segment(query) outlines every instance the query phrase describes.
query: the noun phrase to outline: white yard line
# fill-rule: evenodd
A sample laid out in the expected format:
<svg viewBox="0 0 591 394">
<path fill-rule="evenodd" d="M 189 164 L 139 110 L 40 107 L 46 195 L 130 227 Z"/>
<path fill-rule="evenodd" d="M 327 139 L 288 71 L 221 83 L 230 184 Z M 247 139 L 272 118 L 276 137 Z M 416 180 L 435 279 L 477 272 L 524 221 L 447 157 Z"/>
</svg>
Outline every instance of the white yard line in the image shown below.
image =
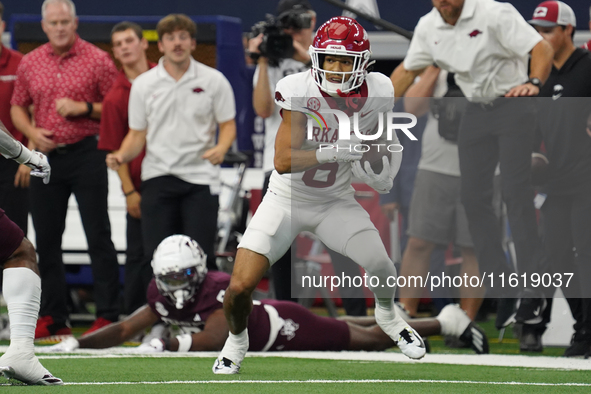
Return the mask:
<svg viewBox="0 0 591 394">
<path fill-rule="evenodd" d="M 541 356 L 505 355 L 427 354 L 422 360 L 416 361 L 409 359 L 401 353 L 391 352 L 365 352 L 361 351 L 321 352 L 310 351 L 308 352 L 251 352 L 246 357 L 278 357 L 312 359 L 323 359 L 366 362 L 436 363 L 440 364 L 494 366 L 553 369 L 560 370 L 591 370 L 591 360 Z M 79 349 L 72 355 L 62 353 L 47 355 L 48 347 L 35 347 L 36 352 L 43 355 L 39 356 L 40 359 L 85 358 L 118 358 L 141 357 L 194 357 L 215 359 L 219 354 L 215 352 L 200 352 L 182 353 L 170 352 L 147 354 L 134 354 L 135 348 L 129 347 L 120 347 L 108 349 Z M 5 352 L 8 347 L 0 345 L 0 353 Z"/>
<path fill-rule="evenodd" d="M 387 380 L 374 379 L 372 380 L 277 380 L 219 380 L 197 381 L 166 381 L 156 382 L 152 381 L 136 382 L 67 382 L 63 385 L 71 386 L 114 385 L 158 385 L 181 384 L 346 384 L 357 383 L 361 384 L 374 383 L 410 383 L 415 384 L 419 383 L 464 384 L 495 385 L 522 386 L 560 386 L 591 387 L 590 383 L 551 383 L 529 382 L 505 382 L 463 381 L 435 380 L 422 380 L 424 379 L 412 380 L 395 379 Z M 0 386 L 8 386 L 11 384 L 0 384 Z"/>
</svg>

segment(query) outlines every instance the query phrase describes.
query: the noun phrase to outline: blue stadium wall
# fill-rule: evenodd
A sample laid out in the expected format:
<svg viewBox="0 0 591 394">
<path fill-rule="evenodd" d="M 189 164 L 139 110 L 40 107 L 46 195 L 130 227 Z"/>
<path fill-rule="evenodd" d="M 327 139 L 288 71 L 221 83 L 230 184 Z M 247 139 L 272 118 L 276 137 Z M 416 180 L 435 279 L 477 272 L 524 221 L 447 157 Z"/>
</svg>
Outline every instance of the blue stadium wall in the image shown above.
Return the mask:
<svg viewBox="0 0 591 394">
<path fill-rule="evenodd" d="M 237 17 L 242 20 L 242 29 L 247 30 L 256 22 L 264 18 L 265 13 L 274 13 L 278 0 L 255 0 L 251 1 L 237 0 L 204 1 L 200 0 L 170 0 L 166 1 L 156 0 L 101 0 L 97 1 L 85 0 L 74 0 L 79 15 L 164 15 L 169 13 L 178 12 L 194 15 L 224 15 Z M 431 9 L 431 0 L 377 0 L 380 11 L 381 17 L 408 30 L 413 30 L 419 18 Z M 39 13 L 43 0 L 1 0 L 5 7 L 5 20 L 9 20 L 11 13 L 27 14 Z M 577 17 L 580 30 L 588 30 L 590 0 L 568 0 L 564 1 L 572 7 Z M 335 15 L 340 15 L 341 11 L 336 7 L 321 0 L 309 0 L 318 13 L 319 21 L 323 21 Z M 541 0 L 510 1 L 525 17 L 531 16 L 535 7 Z M 367 29 L 372 30 L 373 26 L 363 23 Z"/>
</svg>

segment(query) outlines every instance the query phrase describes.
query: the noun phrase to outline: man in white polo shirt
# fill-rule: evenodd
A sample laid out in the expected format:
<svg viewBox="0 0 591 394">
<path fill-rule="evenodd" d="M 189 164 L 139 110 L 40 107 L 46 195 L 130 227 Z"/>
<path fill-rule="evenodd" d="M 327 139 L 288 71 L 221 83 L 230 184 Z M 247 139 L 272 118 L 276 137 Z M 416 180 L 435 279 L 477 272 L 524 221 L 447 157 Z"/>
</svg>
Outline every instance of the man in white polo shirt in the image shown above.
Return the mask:
<svg viewBox="0 0 591 394">
<path fill-rule="evenodd" d="M 526 100 L 505 99 L 500 97 L 536 96 L 550 73 L 553 55 L 552 47 L 529 25 L 511 4 L 492 1 L 466 0 L 432 0 L 434 7 L 431 12 L 421 18 L 416 28 L 405 60 L 391 75 L 397 97 L 403 95 L 418 73 L 433 63 L 455 74 L 455 81 L 470 101 L 464 114 L 458 141 L 461 175 L 461 198 L 467 213 L 470 230 L 482 271 L 494 272 L 497 279 L 500 273 L 508 274 L 512 271 L 502 247 L 501 230 L 492 206 L 493 178 L 496 166 L 499 161 L 502 177 L 502 189 L 515 246 L 519 272 L 529 274 L 539 271 L 543 255 L 541 242 L 538 238 L 530 170 L 535 117 L 533 104 Z M 521 302 L 530 312 L 520 315 L 529 321 L 541 320 L 544 300 L 540 298 L 533 300 L 534 294 L 527 292 L 522 296 L 534 302 Z M 517 293 L 497 282 L 492 289 L 494 296 L 513 296 Z M 527 73 L 528 54 L 532 54 L 529 78 Z"/>
<path fill-rule="evenodd" d="M 113 170 L 136 157 L 146 144 L 146 155 L 142 164 L 142 228 L 145 255 L 151 255 L 160 242 L 169 235 L 184 233 L 198 241 L 208 256 L 207 267 L 216 270 L 214 247 L 217 223 L 218 199 L 220 188 L 220 165 L 236 136 L 235 113 L 235 102 L 231 85 L 221 73 L 194 60 L 190 55 L 196 44 L 196 24 L 188 17 L 181 14 L 171 14 L 160 20 L 157 26 L 159 50 L 165 55 L 160 59 L 158 66 L 137 77 L 131 88 L 129 103 L 129 123 L 130 129 L 119 150 L 107 156 L 107 163 Z M 219 125 L 219 131 L 216 144 L 216 129 Z"/>
</svg>

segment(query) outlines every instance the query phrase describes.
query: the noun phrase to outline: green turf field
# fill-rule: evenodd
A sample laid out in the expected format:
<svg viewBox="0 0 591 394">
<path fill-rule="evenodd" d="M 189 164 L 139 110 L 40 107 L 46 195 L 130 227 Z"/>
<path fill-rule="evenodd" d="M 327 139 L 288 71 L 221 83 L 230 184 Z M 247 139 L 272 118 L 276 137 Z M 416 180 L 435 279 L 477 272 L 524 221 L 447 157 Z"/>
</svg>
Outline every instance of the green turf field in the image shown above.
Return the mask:
<svg viewBox="0 0 591 394">
<path fill-rule="evenodd" d="M 536 393 L 543 392 L 591 392 L 591 373 L 587 371 L 571 371 L 544 369 L 429 364 L 418 362 L 406 363 L 276 358 L 251 357 L 246 359 L 241 374 L 236 376 L 216 376 L 210 371 L 214 358 L 67 358 L 42 360 L 44 365 L 68 384 L 62 387 L 0 387 L 5 392 L 109 393 L 194 392 L 276 392 L 281 389 L 290 392 L 402 392 L 406 393 L 431 392 L 435 393 L 502 392 Z"/>
<path fill-rule="evenodd" d="M 580 368 L 559 357 L 565 349 L 546 347 L 543 353 L 520 353 L 518 340 L 514 338 L 512 330 L 508 329 L 502 343 L 498 343 L 498 331 L 494 328 L 493 319 L 481 324 L 489 338 L 491 354 L 509 356 L 508 360 L 518 360 L 504 364 L 496 361 L 496 365 L 454 365 L 463 360 L 478 360 L 487 360 L 486 356 L 477 356 L 469 349 L 451 349 L 445 346 L 441 337 L 429 337 L 432 353 L 420 361 L 409 362 L 395 349 L 377 353 L 352 352 L 366 359 L 350 360 L 247 356 L 239 376 L 216 376 L 210 371 L 216 354 L 207 354 L 202 357 L 190 357 L 167 354 L 174 357 L 158 357 L 125 355 L 91 354 L 69 355 L 43 354 L 41 347 L 38 352 L 43 363 L 54 375 L 63 379 L 66 385 L 59 387 L 22 387 L 16 382 L 0 379 L 0 392 L 52 393 L 123 393 L 127 394 L 161 392 L 174 393 L 219 392 L 276 393 L 279 389 L 286 392 L 325 393 L 379 393 L 383 392 L 422 393 L 498 393 L 591 392 L 591 367 L 587 367 L 587 360 L 578 360 Z M 397 361 L 376 361 L 385 356 L 395 356 Z M 80 335 L 85 329 L 81 327 L 74 330 L 75 335 Z M 326 353 L 327 357 L 342 357 L 337 353 Z M 453 359 L 452 364 L 447 364 L 445 358 Z M 535 368 L 528 361 L 538 361 Z M 7 345 L 8 341 L 0 341 L 0 345 Z M 527 356 L 520 359 L 511 355 Z M 553 365 L 544 366 L 551 361 Z"/>
</svg>

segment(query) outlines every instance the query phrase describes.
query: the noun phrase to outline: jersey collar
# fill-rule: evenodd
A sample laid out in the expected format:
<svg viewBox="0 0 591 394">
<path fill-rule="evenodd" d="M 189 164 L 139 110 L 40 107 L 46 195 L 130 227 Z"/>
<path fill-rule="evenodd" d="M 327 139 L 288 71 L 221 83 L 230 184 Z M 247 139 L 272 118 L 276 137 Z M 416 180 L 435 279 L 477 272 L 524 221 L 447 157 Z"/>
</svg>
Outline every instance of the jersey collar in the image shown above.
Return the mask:
<svg viewBox="0 0 591 394">
<path fill-rule="evenodd" d="M 465 0 L 463 6 L 462 11 L 455 26 L 449 25 L 443 18 L 437 9 L 434 7 L 432 11 L 436 14 L 435 23 L 435 28 L 452 28 L 458 25 L 459 20 L 466 20 L 471 18 L 474 16 L 476 5 L 476 0 Z"/>
<path fill-rule="evenodd" d="M 191 57 L 190 62 L 189 68 L 187 70 L 179 80 L 174 83 L 181 83 L 187 79 L 191 79 L 197 77 L 197 64 L 198 62 Z M 172 77 L 167 71 L 164 66 L 163 61 L 164 63 L 164 55 L 159 60 L 157 67 L 157 72 L 160 78 L 169 78 L 174 81 Z"/>
<path fill-rule="evenodd" d="M 332 97 L 332 96 L 325 92 L 316 85 L 316 86 L 331 109 L 340 110 L 344 110 L 338 104 L 336 100 L 337 98 Z M 362 99 L 367 99 L 368 93 L 367 81 L 364 80 L 362 84 L 358 89 Z M 347 108 L 344 112 L 349 116 L 353 116 L 353 109 Z M 344 100 L 343 98 L 339 98 L 337 99 Z M 361 108 L 357 109 L 361 111 Z"/>
</svg>

